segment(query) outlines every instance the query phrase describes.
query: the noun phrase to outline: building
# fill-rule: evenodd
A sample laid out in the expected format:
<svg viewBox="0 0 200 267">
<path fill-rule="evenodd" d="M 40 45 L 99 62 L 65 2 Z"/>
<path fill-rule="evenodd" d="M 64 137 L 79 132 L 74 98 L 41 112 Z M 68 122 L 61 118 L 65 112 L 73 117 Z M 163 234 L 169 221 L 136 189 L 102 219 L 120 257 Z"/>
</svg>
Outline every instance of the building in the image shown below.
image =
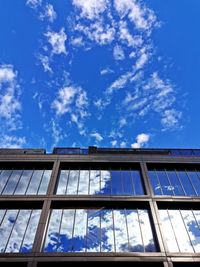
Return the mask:
<svg viewBox="0 0 200 267">
<path fill-rule="evenodd" d="M 90 267 L 96 262 L 107 262 L 111 265 L 145 266 L 184 267 L 200 266 L 200 150 L 196 149 L 113 149 L 91 147 L 87 149 L 73 148 L 55 148 L 52 154 L 48 154 L 42 149 L 0 149 L 0 266 L 26 266 L 30 267 L 55 266 L 67 266 L 74 263 L 86 263 Z"/>
</svg>

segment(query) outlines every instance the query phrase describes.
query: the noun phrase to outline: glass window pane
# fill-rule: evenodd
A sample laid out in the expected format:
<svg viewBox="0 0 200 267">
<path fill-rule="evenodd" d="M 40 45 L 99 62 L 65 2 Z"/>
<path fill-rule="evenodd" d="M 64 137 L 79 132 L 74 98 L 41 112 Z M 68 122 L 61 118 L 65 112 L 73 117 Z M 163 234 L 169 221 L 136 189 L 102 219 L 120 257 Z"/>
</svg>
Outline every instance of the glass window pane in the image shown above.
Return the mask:
<svg viewBox="0 0 200 267">
<path fill-rule="evenodd" d="M 90 170 L 90 190 L 89 194 L 91 195 L 100 194 L 100 180 L 101 174 L 99 170 Z"/>
<path fill-rule="evenodd" d="M 175 171 L 167 171 L 167 174 L 170 181 L 173 186 L 173 190 L 175 195 L 178 196 L 184 196 L 185 194 L 183 190 L 182 186 Z"/>
<path fill-rule="evenodd" d="M 114 217 L 114 232 L 115 238 L 116 252 L 127 252 L 129 251 L 129 247 L 127 231 L 126 216 L 125 218 L 124 210 L 115 210 L 113 211 Z"/>
<path fill-rule="evenodd" d="M 130 209 L 126 210 L 126 214 L 128 229 L 129 240 L 130 246 L 130 251 L 133 252 L 144 252 L 144 247 L 141 234 L 141 230 L 140 228 L 138 214 L 137 210 L 128 210 Z"/>
<path fill-rule="evenodd" d="M 96 210 L 90 209 L 92 210 L 88 210 L 88 220 L 87 245 L 87 252 L 100 252 L 101 239 L 99 238 L 101 237 L 100 222 L 101 211 L 100 210 Z"/>
<path fill-rule="evenodd" d="M 146 252 L 155 252 L 156 250 L 156 249 L 153 236 L 151 227 L 149 218 L 148 211 L 146 210 L 138 210 L 139 219 L 143 240 L 145 251 Z"/>
<path fill-rule="evenodd" d="M 11 232 L 13 228 L 16 221 L 17 213 L 18 215 L 18 210 L 7 210 L 4 218 L 0 226 L 0 252 L 4 252 Z"/>
<path fill-rule="evenodd" d="M 170 184 L 167 176 L 165 171 L 157 171 L 157 175 L 160 182 L 160 184 L 162 188 L 163 195 L 173 195 L 173 188 Z"/>
<path fill-rule="evenodd" d="M 74 231 L 73 236 L 73 241 L 72 239 L 73 246 L 72 250 L 75 252 L 84 252 L 86 249 L 86 242 L 87 224 L 87 210 L 81 209 L 77 209 L 75 215 Z"/>
<path fill-rule="evenodd" d="M 144 192 L 141 180 L 141 176 L 139 171 L 135 170 L 132 170 L 131 173 L 134 185 L 135 190 L 135 194 L 138 195 L 144 195 Z"/>
<path fill-rule="evenodd" d="M 112 210 L 106 209 L 101 211 L 101 252 L 115 252 L 114 235 L 113 219 L 113 215 Z"/>
<path fill-rule="evenodd" d="M 71 195 L 69 194 L 76 195 L 77 193 L 78 186 L 79 174 L 79 170 L 70 170 L 69 177 L 69 179 L 67 189 L 67 195 Z"/>
<path fill-rule="evenodd" d="M 79 182 L 78 193 L 79 195 L 84 194 L 88 195 L 89 189 L 89 170 L 80 170 L 80 175 Z"/>
<path fill-rule="evenodd" d="M 61 170 L 59 176 L 59 181 L 56 194 L 59 194 L 64 195 L 66 192 L 68 180 L 69 172 L 69 170 Z"/>
<path fill-rule="evenodd" d="M 75 215 L 75 209 L 69 209 L 63 211 L 61 228 L 60 229 L 59 246 L 57 251 L 60 252 L 70 252 L 73 250 L 72 245 L 73 245 L 72 240 L 74 223 Z"/>
<path fill-rule="evenodd" d="M 45 194 L 47 193 L 47 189 L 49 184 L 49 182 L 51 175 L 52 171 L 50 170 L 45 170 L 43 174 L 41 183 L 40 185 L 38 194 L 40 195 Z"/>
<path fill-rule="evenodd" d="M 35 236 L 37 229 L 38 224 L 39 222 L 41 211 L 42 210 L 32 210 L 31 214 L 26 231 L 25 233 L 23 243 L 20 252 L 27 253 L 25 252 L 30 252 L 32 249 Z"/>
<path fill-rule="evenodd" d="M 161 186 L 155 171 L 148 171 L 148 173 L 151 183 L 153 190 L 155 195 L 162 195 Z"/>
<path fill-rule="evenodd" d="M 200 194 L 200 180 L 198 174 L 194 171 L 187 171 L 187 173 L 191 181 L 196 193 L 197 193 L 198 197 Z"/>
<path fill-rule="evenodd" d="M 159 210 L 159 213 L 162 224 L 162 229 L 165 235 L 165 239 L 167 243 L 168 248 L 170 252 L 178 252 L 180 251 L 177 243 L 176 238 L 174 234 L 174 230 L 173 230 L 167 210 Z"/>
<path fill-rule="evenodd" d="M 184 222 L 186 226 L 187 231 L 191 241 L 193 248 L 195 252 L 200 252 L 200 231 L 196 220 L 192 211 L 190 210 L 182 210 L 181 212 Z"/>
<path fill-rule="evenodd" d="M 31 178 L 31 180 L 29 184 L 28 189 L 26 193 L 28 195 L 35 195 L 37 194 L 41 179 L 43 174 L 43 170 L 34 170 L 34 172 Z"/>
<path fill-rule="evenodd" d="M 16 187 L 19 179 L 22 173 L 22 170 L 13 170 L 13 171 L 4 189 L 2 194 L 5 195 L 11 195 L 13 194 Z"/>
<path fill-rule="evenodd" d="M 61 220 L 62 210 L 54 209 L 56 210 L 52 210 L 49 223 L 46 239 L 44 250 L 46 252 L 56 252 L 59 244 L 59 232 L 60 224 Z"/>
<path fill-rule="evenodd" d="M 133 184 L 133 182 L 130 170 L 122 170 L 121 172 L 123 185 L 124 195 L 134 195 L 135 190 Z"/>
<path fill-rule="evenodd" d="M 178 171 L 177 173 L 180 179 L 185 191 L 187 196 L 192 196 L 196 195 L 196 194 L 187 175 L 185 171 Z"/>
<path fill-rule="evenodd" d="M 121 171 L 115 170 L 117 171 L 112 170 L 111 172 L 111 176 L 112 182 L 111 181 L 112 187 L 112 193 L 110 194 L 115 195 L 123 195 L 122 182 L 121 175 Z"/>
<path fill-rule="evenodd" d="M 110 171 L 104 170 L 102 170 L 101 173 L 101 194 L 106 195 L 111 195 L 111 175 Z"/>
<path fill-rule="evenodd" d="M 0 194 L 2 194 L 2 192 L 10 176 L 12 172 L 12 170 L 2 170 L 0 176 Z"/>
<path fill-rule="evenodd" d="M 33 173 L 33 170 L 24 170 L 22 174 L 19 182 L 15 191 L 15 195 L 25 194 L 26 190 L 27 190 L 28 184 L 30 180 Z"/>
<path fill-rule="evenodd" d="M 20 210 L 16 221 L 10 237 L 5 252 L 19 252 L 23 238 L 27 225 L 30 215 L 31 210 Z"/>
<path fill-rule="evenodd" d="M 169 215 L 171 219 L 172 224 L 174 229 L 174 231 L 179 248 L 181 252 L 194 252 L 187 232 L 183 221 L 180 212 L 177 210 L 169 210 Z M 168 234 L 168 230 L 167 233 L 165 234 Z"/>
</svg>

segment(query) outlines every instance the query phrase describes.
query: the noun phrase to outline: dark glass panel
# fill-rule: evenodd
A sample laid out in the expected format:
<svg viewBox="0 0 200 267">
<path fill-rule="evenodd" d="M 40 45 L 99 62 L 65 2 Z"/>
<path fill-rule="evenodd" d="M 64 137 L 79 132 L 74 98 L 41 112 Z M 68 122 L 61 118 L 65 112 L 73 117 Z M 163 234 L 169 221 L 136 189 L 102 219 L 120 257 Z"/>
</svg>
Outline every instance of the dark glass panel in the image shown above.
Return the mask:
<svg viewBox="0 0 200 267">
<path fill-rule="evenodd" d="M 162 189 L 163 195 L 174 195 L 173 191 L 174 189 L 175 188 L 171 185 L 170 184 L 167 176 L 165 171 L 159 171 L 161 170 L 157 171 L 157 175 L 160 182 L 161 187 Z"/>
<path fill-rule="evenodd" d="M 122 171 L 117 170 L 113 170 L 111 171 L 111 175 L 112 183 L 111 181 L 112 186 L 111 195 L 123 195 L 122 181 L 121 172 Z"/>
<path fill-rule="evenodd" d="M 131 173 L 132 177 L 135 190 L 135 194 L 138 195 L 144 195 L 144 190 L 142 184 L 140 172 L 136 170 L 132 170 Z"/>
<path fill-rule="evenodd" d="M 167 171 L 167 174 L 170 181 L 174 188 L 174 190 L 173 190 L 175 195 L 178 196 L 183 196 L 185 195 L 185 191 L 184 193 L 183 188 L 177 175 L 175 171 Z"/>
<path fill-rule="evenodd" d="M 111 195 L 111 175 L 110 171 L 105 170 L 101 170 L 101 194 L 104 195 Z"/>
<path fill-rule="evenodd" d="M 148 173 L 152 187 L 155 195 L 162 195 L 161 186 L 159 181 L 157 177 L 156 171 L 148 171 Z"/>
<path fill-rule="evenodd" d="M 13 170 L 13 171 L 2 193 L 4 195 L 11 195 L 13 194 L 19 180 L 21 176 L 22 172 L 22 170 Z"/>
<path fill-rule="evenodd" d="M 191 181 L 190 182 L 189 178 L 186 172 L 184 171 L 178 171 L 177 173 L 180 179 L 185 191 L 187 196 L 192 196 L 196 195 L 196 194 L 193 187 L 192 188 Z"/>
<path fill-rule="evenodd" d="M 198 174 L 194 171 L 187 171 L 187 175 L 188 175 L 192 184 L 194 188 L 196 193 L 197 193 L 198 197 L 200 194 L 200 180 Z"/>
<path fill-rule="evenodd" d="M 134 195 L 135 193 L 135 189 L 133 185 L 133 182 L 130 170 L 122 170 L 121 173 L 122 174 L 123 188 L 124 192 L 122 193 L 125 195 Z"/>
</svg>

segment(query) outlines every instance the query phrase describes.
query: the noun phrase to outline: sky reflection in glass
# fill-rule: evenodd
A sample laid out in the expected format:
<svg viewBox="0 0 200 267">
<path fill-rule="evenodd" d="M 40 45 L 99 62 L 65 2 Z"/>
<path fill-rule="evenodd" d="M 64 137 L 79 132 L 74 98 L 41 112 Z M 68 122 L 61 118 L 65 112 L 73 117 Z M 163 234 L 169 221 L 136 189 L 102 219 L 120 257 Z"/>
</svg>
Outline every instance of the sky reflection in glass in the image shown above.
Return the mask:
<svg viewBox="0 0 200 267">
<path fill-rule="evenodd" d="M 200 218 L 200 211 L 194 210 L 196 211 L 190 210 L 159 210 L 160 217 L 167 245 L 170 252 L 190 252 L 188 253 L 200 252 L 200 230 L 199 226 Z"/>
<path fill-rule="evenodd" d="M 145 195 L 144 190 L 142 184 L 140 172 L 137 170 L 60 170 L 59 180 L 56 193 L 56 194 L 61 195 L 121 195 Z"/>
<path fill-rule="evenodd" d="M 148 172 L 153 190 L 155 195 L 160 195 L 181 196 L 200 196 L 200 179 L 199 172 L 195 171 L 187 170 L 168 170 L 162 169 L 164 170 L 159 170 L 153 169 L 155 170 L 149 170 Z"/>
<path fill-rule="evenodd" d="M 39 210 L 0 210 L 0 252 L 14 253 L 21 252 L 31 252 L 40 215 L 41 211 Z"/>
<path fill-rule="evenodd" d="M 148 211 L 146 210 L 118 209 L 59 209 L 53 209 L 51 213 L 44 246 L 44 252 L 139 252 L 151 252 L 156 251 L 156 248 L 150 223 Z"/>
</svg>

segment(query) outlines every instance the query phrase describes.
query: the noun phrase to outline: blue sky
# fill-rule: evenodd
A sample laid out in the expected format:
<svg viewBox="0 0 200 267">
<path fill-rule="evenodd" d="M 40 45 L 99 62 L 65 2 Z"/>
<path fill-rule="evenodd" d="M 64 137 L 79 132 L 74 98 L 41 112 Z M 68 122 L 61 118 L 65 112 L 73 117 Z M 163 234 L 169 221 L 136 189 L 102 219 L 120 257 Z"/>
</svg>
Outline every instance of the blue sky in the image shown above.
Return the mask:
<svg viewBox="0 0 200 267">
<path fill-rule="evenodd" d="M 90 145 L 96 145 L 100 147 L 154 147 L 199 148 L 199 139 L 200 131 L 199 118 L 200 40 L 199 34 L 200 24 L 200 0 L 171 0 L 167 1 L 139 0 L 5 0 L 0 0 L 0 120 L 1 124 L 0 137 L 0 147 L 16 147 L 45 148 L 49 151 L 55 146 L 75 146 L 86 147 Z"/>
</svg>

